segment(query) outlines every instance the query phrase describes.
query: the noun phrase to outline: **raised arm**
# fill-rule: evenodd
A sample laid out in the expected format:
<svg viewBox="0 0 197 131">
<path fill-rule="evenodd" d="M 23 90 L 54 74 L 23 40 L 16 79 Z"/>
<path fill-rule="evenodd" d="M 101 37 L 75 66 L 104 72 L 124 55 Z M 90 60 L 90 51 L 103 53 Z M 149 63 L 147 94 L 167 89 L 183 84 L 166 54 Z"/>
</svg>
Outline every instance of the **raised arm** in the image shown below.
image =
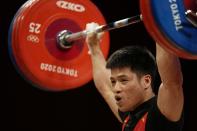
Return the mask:
<svg viewBox="0 0 197 131">
<path fill-rule="evenodd" d="M 106 61 L 100 48 L 100 41 L 101 39 L 99 35 L 93 32 L 87 35 L 86 41 L 88 45 L 89 49 L 89 54 L 90 52 L 93 68 L 93 77 L 95 85 L 97 89 L 103 97 L 111 109 L 112 111 L 118 119 L 120 122 L 121 120 L 118 114 L 118 107 L 117 107 L 113 93 L 111 89 L 110 75 L 110 71 L 106 69 Z M 91 23 L 86 25 L 86 30 L 92 30 L 97 26 L 99 26 L 95 23 Z"/>
<path fill-rule="evenodd" d="M 158 94 L 158 101 L 157 103 L 160 110 L 163 115 L 167 118 L 172 121 L 178 121 L 180 118 L 182 113 L 184 100 L 182 85 L 183 83 L 183 79 L 182 75 L 180 62 L 178 58 L 174 55 L 166 51 L 157 44 L 156 47 L 156 59 L 160 76 L 161 78 L 162 83 L 161 83 Z"/>
</svg>

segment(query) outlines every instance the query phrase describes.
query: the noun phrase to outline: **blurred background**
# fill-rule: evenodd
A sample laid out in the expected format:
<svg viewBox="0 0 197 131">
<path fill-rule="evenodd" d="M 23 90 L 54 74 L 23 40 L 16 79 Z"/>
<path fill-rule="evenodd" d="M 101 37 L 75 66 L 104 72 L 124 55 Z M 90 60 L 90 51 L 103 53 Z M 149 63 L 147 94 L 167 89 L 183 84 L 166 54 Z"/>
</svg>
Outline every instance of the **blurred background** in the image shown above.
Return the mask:
<svg viewBox="0 0 197 131">
<path fill-rule="evenodd" d="M 121 131 L 121 124 L 116 119 L 100 95 L 95 88 L 93 81 L 89 82 L 83 86 L 76 89 L 59 92 L 49 92 L 41 90 L 33 86 L 22 78 L 16 71 L 12 63 L 8 53 L 8 32 L 10 24 L 16 12 L 26 0 L 10 0 L 1 5 L 0 31 L 1 35 L 0 52 L 1 87 L 1 94 L 2 98 L 1 107 L 1 125 L 2 131 L 18 130 L 23 131 L 85 131 Z M 196 104 L 197 97 L 196 93 L 197 69 L 197 61 L 181 59 L 182 68 L 184 79 L 184 87 L 185 101 L 184 112 L 185 120 L 184 131 L 193 131 L 196 127 L 197 109 Z M 145 45 L 154 53 L 155 48 L 154 41 L 144 27 L 143 23 L 137 23 L 139 24 L 132 25 L 116 30 L 110 31 L 110 36 L 111 44 L 109 54 L 121 47 L 134 43 Z M 138 0 L 91 0 L 100 10 L 108 23 L 121 19 L 139 14 L 140 13 Z M 158 79 L 157 83 L 159 83 Z"/>
</svg>

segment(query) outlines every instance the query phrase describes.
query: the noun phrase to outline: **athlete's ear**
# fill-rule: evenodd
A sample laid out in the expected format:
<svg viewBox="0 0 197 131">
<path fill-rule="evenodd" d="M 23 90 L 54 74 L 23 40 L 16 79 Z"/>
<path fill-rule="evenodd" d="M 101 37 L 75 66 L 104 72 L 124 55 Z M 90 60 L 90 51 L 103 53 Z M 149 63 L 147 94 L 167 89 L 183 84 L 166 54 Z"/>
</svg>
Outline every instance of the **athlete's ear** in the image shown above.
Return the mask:
<svg viewBox="0 0 197 131">
<path fill-rule="evenodd" d="M 149 89 L 147 88 L 151 87 L 152 77 L 148 74 L 146 75 L 144 75 L 142 79 L 143 81 L 142 82 L 144 83 L 142 83 L 144 86 L 143 85 L 144 89 Z"/>
</svg>

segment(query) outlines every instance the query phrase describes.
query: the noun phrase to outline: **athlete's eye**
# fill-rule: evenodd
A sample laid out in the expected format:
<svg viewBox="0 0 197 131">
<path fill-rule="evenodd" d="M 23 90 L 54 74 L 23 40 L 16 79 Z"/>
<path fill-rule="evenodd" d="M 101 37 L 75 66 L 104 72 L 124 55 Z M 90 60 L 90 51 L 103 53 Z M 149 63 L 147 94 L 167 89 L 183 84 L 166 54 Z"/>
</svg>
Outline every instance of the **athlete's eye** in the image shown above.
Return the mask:
<svg viewBox="0 0 197 131">
<path fill-rule="evenodd" d="M 126 79 L 122 79 L 119 81 L 123 84 L 125 84 L 129 81 Z"/>
</svg>

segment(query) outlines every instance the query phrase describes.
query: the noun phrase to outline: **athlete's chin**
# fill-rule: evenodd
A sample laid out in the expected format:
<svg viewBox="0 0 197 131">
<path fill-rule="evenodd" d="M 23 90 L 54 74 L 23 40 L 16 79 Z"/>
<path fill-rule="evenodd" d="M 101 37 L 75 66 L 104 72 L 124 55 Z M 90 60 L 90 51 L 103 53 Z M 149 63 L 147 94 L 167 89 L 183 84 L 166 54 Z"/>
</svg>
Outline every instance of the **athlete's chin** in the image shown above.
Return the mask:
<svg viewBox="0 0 197 131">
<path fill-rule="evenodd" d="M 118 106 L 118 107 L 121 112 L 125 112 L 130 111 L 129 108 L 127 108 L 123 106 Z"/>
</svg>

